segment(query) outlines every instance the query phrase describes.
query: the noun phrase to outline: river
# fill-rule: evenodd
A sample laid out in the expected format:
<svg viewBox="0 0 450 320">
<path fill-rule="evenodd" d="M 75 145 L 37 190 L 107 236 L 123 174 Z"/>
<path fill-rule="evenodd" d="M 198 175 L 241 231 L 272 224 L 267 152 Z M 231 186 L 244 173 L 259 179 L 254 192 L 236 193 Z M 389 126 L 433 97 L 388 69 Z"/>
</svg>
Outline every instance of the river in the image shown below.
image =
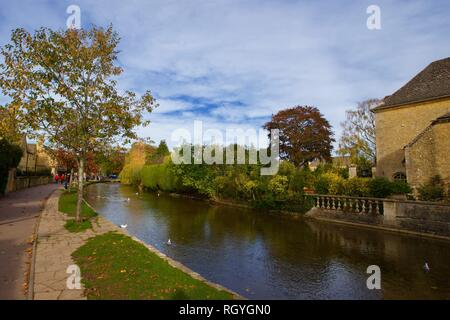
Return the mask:
<svg viewBox="0 0 450 320">
<path fill-rule="evenodd" d="M 450 299 L 450 242 L 349 226 L 291 218 L 231 206 L 213 205 L 205 201 L 146 193 L 136 194 L 137 190 L 129 186 L 111 183 L 89 185 L 87 200 L 100 214 L 116 224 L 127 224 L 128 232 L 190 268 L 209 280 L 220 284 L 250 299 Z M 366 283 L 368 277 L 367 268 L 371 265 L 378 265 L 381 271 L 381 289 L 368 289 Z M 426 261 L 430 267 L 429 272 L 423 269 Z M 170 237 L 172 245 L 166 244 Z"/>
</svg>

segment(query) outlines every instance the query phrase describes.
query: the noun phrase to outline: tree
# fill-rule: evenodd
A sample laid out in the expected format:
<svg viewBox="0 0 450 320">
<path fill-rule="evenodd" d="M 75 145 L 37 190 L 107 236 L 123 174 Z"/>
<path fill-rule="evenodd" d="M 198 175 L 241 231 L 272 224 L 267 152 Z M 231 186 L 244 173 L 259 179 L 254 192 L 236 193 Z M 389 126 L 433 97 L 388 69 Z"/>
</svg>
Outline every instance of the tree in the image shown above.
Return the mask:
<svg viewBox="0 0 450 320">
<path fill-rule="evenodd" d="M 119 146 L 108 148 L 103 152 L 96 155 L 96 162 L 99 166 L 101 170 L 102 174 L 107 175 L 114 174 L 118 175 L 122 171 L 125 161 L 126 149 Z"/>
<path fill-rule="evenodd" d="M 21 132 L 22 127 L 21 125 L 20 112 L 18 112 L 18 106 L 13 104 L 8 104 L 4 106 L 0 106 L 0 138 L 4 138 L 10 142 L 18 142 L 22 139 Z"/>
<path fill-rule="evenodd" d="M 152 111 L 155 106 L 153 97 L 148 90 L 140 99 L 131 91 L 119 92 L 116 79 L 123 71 L 117 64 L 117 59 L 119 38 L 110 25 L 107 29 L 95 27 L 89 30 L 70 29 L 65 31 L 56 31 L 46 28 L 41 28 L 32 34 L 23 29 L 17 29 L 12 32 L 11 41 L 0 50 L 4 61 L 0 64 L 0 84 L 4 94 L 11 97 L 13 105 L 20 106 L 21 115 L 29 126 L 29 131 L 37 135 L 43 136 L 49 145 L 55 149 L 62 148 L 75 154 L 78 167 L 78 195 L 76 221 L 80 221 L 80 212 L 83 193 L 83 182 L 86 160 L 89 152 L 95 152 L 119 139 L 126 143 L 131 139 L 137 138 L 133 130 L 136 126 L 148 124 L 143 119 L 143 113 Z"/>
<path fill-rule="evenodd" d="M 343 155 L 349 155 L 355 164 L 361 157 L 370 160 L 374 165 L 376 162 L 376 152 L 375 129 L 375 119 L 371 109 L 379 105 L 381 101 L 377 99 L 370 99 L 358 103 L 356 109 L 346 111 L 346 120 L 341 124 L 343 131 L 339 144 L 339 153 Z"/>
<path fill-rule="evenodd" d="M 273 115 L 271 120 L 264 125 L 264 129 L 269 130 L 269 139 L 270 137 L 270 130 L 275 129 L 279 129 L 280 150 L 280 158 L 291 161 L 295 166 L 304 166 L 309 162 L 318 159 L 329 161 L 331 160 L 332 143 L 334 142 L 331 126 L 328 122 L 316 107 L 308 106 L 298 106 L 280 111 L 275 115 Z"/>
<path fill-rule="evenodd" d="M 20 161 L 23 153 L 22 149 L 17 145 L 11 143 L 7 140 L 1 137 L 0 138 L 0 194 L 3 194 L 8 180 L 8 174 L 10 169 L 16 168 Z"/>
<path fill-rule="evenodd" d="M 148 164 L 155 164 L 162 163 L 167 155 L 170 155 L 170 152 L 168 148 L 167 144 L 165 140 L 161 140 L 158 146 L 154 152 L 147 155 L 146 162 Z"/>
</svg>

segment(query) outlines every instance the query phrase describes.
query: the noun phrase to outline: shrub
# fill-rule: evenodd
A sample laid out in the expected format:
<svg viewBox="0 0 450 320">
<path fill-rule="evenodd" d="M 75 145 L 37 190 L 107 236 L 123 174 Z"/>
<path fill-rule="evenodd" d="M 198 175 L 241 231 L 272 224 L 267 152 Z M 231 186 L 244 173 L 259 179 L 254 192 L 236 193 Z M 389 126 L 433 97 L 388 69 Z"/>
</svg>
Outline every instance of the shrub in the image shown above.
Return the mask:
<svg viewBox="0 0 450 320">
<path fill-rule="evenodd" d="M 143 186 L 150 190 L 160 190 L 168 192 L 174 192 L 178 190 L 180 185 L 180 180 L 176 177 L 171 169 L 170 164 L 166 163 L 162 164 L 147 165 L 143 166 L 140 174 Z"/>
<path fill-rule="evenodd" d="M 0 138 L 0 194 L 3 194 L 5 190 L 7 182 L 9 169 L 16 168 L 20 161 L 22 156 L 22 149 L 18 146 L 7 141 L 6 139 Z"/>
<path fill-rule="evenodd" d="M 370 180 L 369 185 L 370 196 L 378 198 L 385 198 L 389 196 L 393 193 L 393 183 L 390 182 L 387 178 L 383 177 L 377 177 Z"/>
<path fill-rule="evenodd" d="M 408 183 L 404 181 L 393 181 L 395 182 L 391 182 L 392 186 L 392 194 L 407 194 L 412 192 L 412 190 Z"/>
<path fill-rule="evenodd" d="M 269 182 L 268 186 L 268 190 L 275 195 L 276 198 L 284 198 L 286 195 L 288 187 L 288 179 L 286 176 L 280 175 L 275 175 Z"/>
<path fill-rule="evenodd" d="M 314 187 L 315 193 L 320 194 L 327 194 L 329 193 L 330 185 L 330 181 L 327 177 L 326 175 L 318 175 L 320 176 L 316 177 L 314 184 Z"/>
<path fill-rule="evenodd" d="M 419 200 L 424 201 L 438 201 L 443 200 L 444 196 L 444 188 L 443 183 L 440 177 L 441 176 L 434 176 L 426 183 L 422 185 L 418 188 L 419 198 Z"/>
<path fill-rule="evenodd" d="M 342 177 L 335 173 L 328 172 L 321 175 L 317 177 L 314 187 L 316 193 L 321 194 L 331 194 L 336 195 L 341 194 L 341 195 L 345 193 L 345 181 Z"/>
<path fill-rule="evenodd" d="M 370 195 L 370 191 L 369 186 L 370 179 L 368 178 L 363 178 L 353 177 L 355 178 L 348 179 L 345 184 L 345 194 L 349 196 L 360 197 L 366 197 Z"/>
</svg>

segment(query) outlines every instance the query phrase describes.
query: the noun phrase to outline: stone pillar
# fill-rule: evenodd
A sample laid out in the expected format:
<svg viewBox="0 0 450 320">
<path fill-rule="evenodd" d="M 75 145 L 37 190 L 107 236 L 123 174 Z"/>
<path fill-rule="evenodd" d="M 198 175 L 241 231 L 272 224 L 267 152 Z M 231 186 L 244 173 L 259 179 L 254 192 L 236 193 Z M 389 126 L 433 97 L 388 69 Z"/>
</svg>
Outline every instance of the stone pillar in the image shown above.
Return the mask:
<svg viewBox="0 0 450 320">
<path fill-rule="evenodd" d="M 395 225 L 397 224 L 397 220 L 398 202 L 396 201 L 383 201 L 383 224 L 390 225 Z"/>
<path fill-rule="evenodd" d="M 376 167 L 372 167 L 372 177 L 376 177 L 377 175 L 377 168 Z"/>
<path fill-rule="evenodd" d="M 355 166 L 350 166 L 349 169 L 349 178 L 352 178 L 357 177 L 357 167 Z"/>
</svg>

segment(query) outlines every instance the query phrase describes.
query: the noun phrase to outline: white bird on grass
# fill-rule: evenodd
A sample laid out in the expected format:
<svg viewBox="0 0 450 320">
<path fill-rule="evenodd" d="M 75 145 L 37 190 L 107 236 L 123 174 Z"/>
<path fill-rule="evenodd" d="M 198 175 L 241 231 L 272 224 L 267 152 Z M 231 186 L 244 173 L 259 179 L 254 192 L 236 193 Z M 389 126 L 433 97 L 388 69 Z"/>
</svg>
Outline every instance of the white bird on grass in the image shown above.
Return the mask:
<svg viewBox="0 0 450 320">
<path fill-rule="evenodd" d="M 171 245 L 172 244 L 170 238 L 169 238 L 167 242 L 168 245 Z"/>
<path fill-rule="evenodd" d="M 430 268 L 427 262 L 425 262 L 424 267 L 425 271 L 429 272 L 430 270 Z"/>
<path fill-rule="evenodd" d="M 120 227 L 123 228 L 127 228 L 127 224 L 121 224 Z"/>
</svg>

